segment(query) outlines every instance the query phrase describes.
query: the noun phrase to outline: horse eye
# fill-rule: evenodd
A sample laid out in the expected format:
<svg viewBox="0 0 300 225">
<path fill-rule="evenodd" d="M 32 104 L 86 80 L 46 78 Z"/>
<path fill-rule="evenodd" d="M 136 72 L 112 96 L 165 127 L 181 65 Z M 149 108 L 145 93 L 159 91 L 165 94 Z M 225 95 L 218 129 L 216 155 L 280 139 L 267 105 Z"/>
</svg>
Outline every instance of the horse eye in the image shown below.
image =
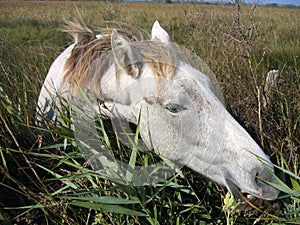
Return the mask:
<svg viewBox="0 0 300 225">
<path fill-rule="evenodd" d="M 167 104 L 163 107 L 166 109 L 170 112 L 173 113 L 177 113 L 186 109 L 186 108 L 178 104 L 172 103 L 168 103 L 170 104 Z"/>
</svg>

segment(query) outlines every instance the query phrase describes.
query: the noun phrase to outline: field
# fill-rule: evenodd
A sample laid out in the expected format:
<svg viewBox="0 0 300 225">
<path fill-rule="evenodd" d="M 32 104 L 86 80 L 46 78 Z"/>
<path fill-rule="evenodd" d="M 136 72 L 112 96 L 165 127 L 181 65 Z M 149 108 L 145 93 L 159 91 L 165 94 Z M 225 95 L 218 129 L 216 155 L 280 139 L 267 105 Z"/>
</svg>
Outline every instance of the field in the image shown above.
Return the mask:
<svg viewBox="0 0 300 225">
<path fill-rule="evenodd" d="M 208 5 L 145 3 L 107 3 L 103 2 L 49 1 L 34 2 L 24 1 L 0 1 L 0 224 L 19 224 L 171 224 L 300 224 L 300 164 L 300 9 L 267 8 L 253 5 L 246 6 L 234 5 Z M 236 202 L 225 189 L 187 168 L 183 168 L 182 173 L 172 177 L 162 184 L 138 187 L 118 184 L 98 176 L 86 165 L 72 135 L 70 121 L 65 117 L 65 127 L 49 127 L 55 140 L 49 143 L 38 136 L 34 124 L 36 101 L 44 79 L 52 62 L 66 46 L 72 42 L 71 37 L 62 31 L 64 20 L 84 22 L 87 26 L 96 31 L 101 27 L 125 23 L 133 25 L 147 35 L 156 18 L 170 34 L 172 41 L 191 50 L 207 63 L 216 76 L 224 95 L 227 108 L 236 119 L 264 149 L 276 166 L 276 174 L 282 181 L 279 187 L 282 192 L 278 200 L 272 201 L 253 199 L 244 203 Z M 271 82 L 266 79 L 268 72 L 274 69 L 279 70 L 279 75 Z M 130 151 L 125 158 L 131 158 Z"/>
</svg>

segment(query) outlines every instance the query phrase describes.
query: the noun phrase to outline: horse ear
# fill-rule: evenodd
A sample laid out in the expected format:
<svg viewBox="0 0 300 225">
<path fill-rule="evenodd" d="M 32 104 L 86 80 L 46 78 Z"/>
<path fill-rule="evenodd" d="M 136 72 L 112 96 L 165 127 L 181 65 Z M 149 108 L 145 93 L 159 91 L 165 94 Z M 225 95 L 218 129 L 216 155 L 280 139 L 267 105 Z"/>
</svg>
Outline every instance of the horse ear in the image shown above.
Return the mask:
<svg viewBox="0 0 300 225">
<path fill-rule="evenodd" d="M 111 38 L 112 50 L 114 57 L 115 62 L 119 68 L 120 69 L 124 69 L 128 75 L 130 75 L 134 77 L 138 77 L 141 73 L 144 60 L 144 59 L 140 52 L 131 46 L 129 42 L 125 40 L 122 36 L 118 34 L 116 30 L 113 30 L 112 33 Z"/>
<path fill-rule="evenodd" d="M 170 38 L 168 33 L 162 28 L 157 20 L 156 20 L 153 25 L 151 33 L 151 40 L 159 40 L 159 41 L 167 43 L 170 42 Z"/>
</svg>

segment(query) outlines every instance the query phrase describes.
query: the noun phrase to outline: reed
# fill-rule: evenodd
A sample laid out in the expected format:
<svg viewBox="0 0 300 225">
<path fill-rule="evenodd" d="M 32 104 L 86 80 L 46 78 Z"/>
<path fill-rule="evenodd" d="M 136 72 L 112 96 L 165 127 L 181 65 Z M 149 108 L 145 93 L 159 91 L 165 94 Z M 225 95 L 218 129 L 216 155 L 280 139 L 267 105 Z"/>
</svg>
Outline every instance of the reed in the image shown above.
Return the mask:
<svg viewBox="0 0 300 225">
<path fill-rule="evenodd" d="M 299 37 L 300 9 L 267 8 L 256 6 L 168 4 L 152 3 L 121 3 L 49 1 L 38 2 L 16 1 L 0 1 L 0 179 L 0 220 L 2 224 L 175 224 L 253 224 L 288 223 L 299 224 L 300 216 L 299 182 L 300 122 L 300 66 L 299 59 L 300 49 Z M 155 19 L 159 20 L 162 25 L 169 33 L 173 41 L 193 51 L 205 61 L 216 75 L 223 91 L 228 109 L 239 122 L 244 126 L 271 157 L 277 168 L 276 172 L 283 182 L 278 185 L 282 192 L 282 198 L 273 202 L 256 200 L 243 204 L 235 202 L 222 188 L 203 177 L 186 168 L 162 184 L 151 186 L 137 187 L 115 183 L 98 175 L 86 165 L 72 134 L 72 122 L 66 117 L 60 118 L 64 126 L 57 128 L 50 125 L 49 129 L 55 140 L 49 143 L 38 136 L 34 122 L 37 97 L 48 69 L 55 57 L 73 40 L 61 31 L 64 20 L 83 21 L 94 30 L 123 22 L 139 27 L 146 35 Z M 111 149 L 117 157 L 126 161 L 139 164 L 149 163 L 159 159 L 154 155 L 137 154 L 118 143 L 109 126 L 104 122 L 103 132 L 109 134 L 105 140 L 100 134 L 99 139 L 111 143 Z M 268 76 L 268 72 L 274 69 L 278 70 L 277 78 Z"/>
</svg>

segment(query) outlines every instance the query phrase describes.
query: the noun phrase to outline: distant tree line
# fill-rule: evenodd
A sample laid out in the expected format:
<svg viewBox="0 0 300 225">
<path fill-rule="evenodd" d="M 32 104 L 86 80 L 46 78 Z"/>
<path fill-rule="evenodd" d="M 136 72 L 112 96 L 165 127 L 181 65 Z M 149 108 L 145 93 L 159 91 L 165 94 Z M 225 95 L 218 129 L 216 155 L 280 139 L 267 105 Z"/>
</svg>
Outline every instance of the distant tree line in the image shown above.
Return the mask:
<svg viewBox="0 0 300 225">
<path fill-rule="evenodd" d="M 292 8 L 299 8 L 300 6 L 297 7 L 296 5 L 292 4 L 282 4 L 272 3 L 268 3 L 270 4 L 265 4 L 265 6 L 270 7 L 277 7 Z"/>
</svg>

